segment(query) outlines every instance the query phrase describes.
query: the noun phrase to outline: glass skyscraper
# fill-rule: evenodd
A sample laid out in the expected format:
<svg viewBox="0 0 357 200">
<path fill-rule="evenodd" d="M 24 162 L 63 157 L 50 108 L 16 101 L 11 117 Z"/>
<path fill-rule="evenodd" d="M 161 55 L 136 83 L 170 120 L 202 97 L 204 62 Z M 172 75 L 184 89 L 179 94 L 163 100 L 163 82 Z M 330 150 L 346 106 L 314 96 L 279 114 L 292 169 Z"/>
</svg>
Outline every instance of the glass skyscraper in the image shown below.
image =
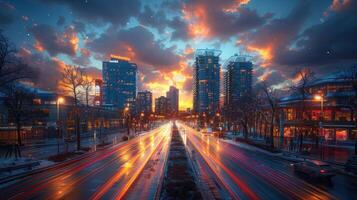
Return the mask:
<svg viewBox="0 0 357 200">
<path fill-rule="evenodd" d="M 166 96 L 169 100 L 170 103 L 169 108 L 171 113 L 174 114 L 178 114 L 179 108 L 179 91 L 176 87 L 172 86 L 170 86 L 169 91 L 166 92 Z"/>
<path fill-rule="evenodd" d="M 152 93 L 149 91 L 141 91 L 139 92 L 138 92 L 136 100 L 136 109 L 138 113 L 138 114 L 143 113 L 147 114 L 152 113 Z"/>
<path fill-rule="evenodd" d="M 209 116 L 213 116 L 219 109 L 220 87 L 220 70 L 219 57 L 222 52 L 218 50 L 204 49 L 200 49 L 196 51 L 195 57 L 195 61 L 193 73 L 193 109 L 195 113 L 208 115 Z"/>
<path fill-rule="evenodd" d="M 103 99 L 105 104 L 110 105 L 119 109 L 123 109 L 128 106 L 132 111 L 134 105 L 136 94 L 136 87 L 137 65 L 134 63 L 130 63 L 128 59 L 120 57 L 112 57 L 110 61 L 104 61 L 102 70 L 103 80 Z"/>
<path fill-rule="evenodd" d="M 246 57 L 242 56 L 234 55 L 227 62 L 225 67 L 224 80 L 224 105 L 226 106 L 238 103 L 241 97 L 245 95 L 249 95 L 252 90 L 252 72 L 253 66 L 252 62 L 248 61 Z"/>
</svg>

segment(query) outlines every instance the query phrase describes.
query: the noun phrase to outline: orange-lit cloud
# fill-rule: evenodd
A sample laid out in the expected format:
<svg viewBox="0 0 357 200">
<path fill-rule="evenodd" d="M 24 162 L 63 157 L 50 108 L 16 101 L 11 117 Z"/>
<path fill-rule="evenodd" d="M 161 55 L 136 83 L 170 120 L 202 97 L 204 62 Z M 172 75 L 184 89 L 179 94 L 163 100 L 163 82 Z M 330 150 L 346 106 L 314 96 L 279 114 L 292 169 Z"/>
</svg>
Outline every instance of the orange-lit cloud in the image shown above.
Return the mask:
<svg viewBox="0 0 357 200">
<path fill-rule="evenodd" d="M 42 24 L 38 25 L 36 24 L 32 27 L 28 29 L 32 34 L 35 40 L 34 48 L 39 51 L 47 51 L 51 56 L 55 56 L 59 54 L 66 54 L 71 56 L 75 56 L 77 52 L 78 48 L 79 42 L 78 34 L 73 26 L 67 26 L 63 32 L 59 32 L 52 26 L 46 24 Z"/>
<path fill-rule="evenodd" d="M 348 6 L 350 2 L 350 0 L 333 0 L 331 6 L 330 4 L 329 9 L 334 11 L 338 11 Z"/>
<path fill-rule="evenodd" d="M 194 52 L 194 48 L 193 50 L 192 46 L 188 45 L 186 45 L 184 52 L 185 55 L 192 55 Z"/>
<path fill-rule="evenodd" d="M 249 46 L 246 46 L 248 52 L 250 52 L 257 53 L 259 57 L 261 60 L 260 66 L 263 67 L 268 67 L 271 63 L 272 58 L 273 60 L 273 46 L 271 45 L 269 45 L 265 47 L 260 47 L 251 45 L 247 45 Z"/>
<path fill-rule="evenodd" d="M 84 48 L 81 48 L 80 53 L 81 51 L 81 55 L 88 57 L 92 54 L 91 53 L 88 49 Z"/>
<path fill-rule="evenodd" d="M 78 36 L 73 27 L 70 27 L 70 30 L 65 31 L 63 36 L 64 37 L 60 38 L 59 37 L 60 43 L 66 43 L 68 41 L 70 43 L 73 50 L 75 53 L 78 49 L 78 46 L 79 40 Z"/>
<path fill-rule="evenodd" d="M 43 46 L 40 42 L 36 40 L 34 46 L 33 44 L 34 49 L 35 49 L 40 52 L 43 52 L 45 50 Z"/>
<path fill-rule="evenodd" d="M 209 26 L 208 28 L 207 23 L 206 8 L 202 5 L 198 5 L 194 8 L 185 6 L 184 5 L 182 10 L 184 19 L 188 22 L 188 31 L 189 31 L 188 35 L 191 37 L 200 37 L 205 38 L 209 37 L 210 31 Z"/>
<path fill-rule="evenodd" d="M 233 4 L 223 8 L 223 10 L 224 12 L 233 13 L 238 11 L 239 7 L 242 7 L 240 6 L 245 5 L 249 3 L 251 1 L 249 0 L 236 0 L 232 3 Z"/>
<path fill-rule="evenodd" d="M 257 27 L 265 23 L 266 20 L 272 16 L 266 15 L 260 16 L 256 11 L 242 5 L 248 4 L 250 0 L 227 0 L 223 1 L 211 0 L 197 0 L 195 1 L 190 1 L 183 3 L 181 12 L 182 12 L 183 19 L 187 25 L 186 28 L 187 34 L 189 38 L 207 39 L 216 38 L 222 38 L 226 39 L 238 34 Z"/>
<path fill-rule="evenodd" d="M 267 70 L 265 71 L 264 72 L 261 76 L 258 77 L 259 82 L 260 81 L 264 81 L 268 80 L 268 79 L 271 75 L 273 71 L 268 70 L 270 71 Z"/>
<path fill-rule="evenodd" d="M 272 52 L 272 50 L 271 46 L 270 46 L 263 48 L 256 47 L 252 46 L 248 46 L 247 49 L 249 51 L 253 52 L 257 52 L 260 56 L 263 59 L 267 61 L 271 60 L 273 57 Z"/>
<path fill-rule="evenodd" d="M 143 89 L 147 89 L 153 92 L 153 98 L 156 98 L 160 96 L 165 96 L 171 85 L 179 89 L 180 93 L 179 98 L 179 106 L 180 110 L 184 110 L 192 107 L 192 94 L 191 90 L 186 90 L 185 85 L 188 81 L 192 80 L 192 76 L 189 72 L 188 67 L 184 61 L 180 61 L 178 65 L 177 64 L 177 69 L 173 69 L 172 71 L 157 71 L 155 78 L 149 81 L 143 85 Z M 141 75 L 141 80 L 144 80 L 145 75 Z"/>
</svg>

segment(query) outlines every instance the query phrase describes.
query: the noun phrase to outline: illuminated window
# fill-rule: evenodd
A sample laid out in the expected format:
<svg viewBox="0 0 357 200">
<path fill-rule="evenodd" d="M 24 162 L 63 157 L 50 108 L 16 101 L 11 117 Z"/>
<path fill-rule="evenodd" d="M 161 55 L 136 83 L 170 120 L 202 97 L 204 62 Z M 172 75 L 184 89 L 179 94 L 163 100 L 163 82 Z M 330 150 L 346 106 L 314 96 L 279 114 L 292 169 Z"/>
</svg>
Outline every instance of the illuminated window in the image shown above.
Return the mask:
<svg viewBox="0 0 357 200">
<path fill-rule="evenodd" d="M 347 140 L 347 130 L 345 129 L 337 129 L 336 132 L 336 140 L 340 141 L 344 141 Z"/>
</svg>

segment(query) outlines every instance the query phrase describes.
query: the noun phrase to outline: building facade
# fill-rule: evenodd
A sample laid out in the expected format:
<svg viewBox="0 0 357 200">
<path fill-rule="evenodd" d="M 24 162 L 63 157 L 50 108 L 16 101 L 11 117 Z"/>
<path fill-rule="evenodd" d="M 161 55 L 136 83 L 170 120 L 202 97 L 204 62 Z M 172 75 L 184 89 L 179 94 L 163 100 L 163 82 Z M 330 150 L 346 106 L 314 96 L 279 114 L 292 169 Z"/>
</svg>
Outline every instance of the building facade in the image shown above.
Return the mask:
<svg viewBox="0 0 357 200">
<path fill-rule="evenodd" d="M 93 105 L 96 106 L 101 106 L 103 103 L 103 81 L 99 79 L 95 79 L 94 82 L 94 92 Z"/>
<path fill-rule="evenodd" d="M 133 110 L 136 94 L 136 89 L 137 65 L 134 63 L 130 63 L 128 59 L 120 57 L 115 57 L 113 56 L 110 61 L 104 61 L 103 64 L 102 74 L 103 76 L 103 97 L 104 103 L 108 105 L 112 105 L 118 109 L 122 110 L 126 107 L 130 107 L 132 111 Z"/>
<path fill-rule="evenodd" d="M 179 91 L 176 87 L 172 86 L 171 85 L 168 92 L 166 92 L 166 96 L 169 100 L 169 110 L 171 114 L 176 115 L 178 114 L 179 110 Z"/>
<path fill-rule="evenodd" d="M 274 125 L 274 136 L 283 139 L 278 145 L 284 146 L 288 143 L 290 139 L 302 137 L 306 140 L 309 140 L 314 142 L 319 141 L 326 141 L 333 144 L 355 141 L 357 139 L 356 116 L 354 112 L 356 109 L 351 102 L 356 95 L 351 81 L 344 78 L 344 75 L 340 73 L 334 73 L 311 82 L 306 89 L 306 94 L 304 100 L 301 94 L 293 93 L 281 99 L 278 106 L 278 111 L 276 114 L 276 121 Z M 256 131 L 259 135 L 269 135 L 270 123 L 262 114 L 258 120 Z M 269 112 L 269 109 L 266 109 L 266 116 Z"/>
<path fill-rule="evenodd" d="M 58 133 L 55 128 L 61 127 L 61 135 L 64 137 L 70 136 L 75 134 L 75 118 L 74 99 L 71 97 L 52 92 L 26 86 L 22 88 L 32 97 L 26 101 L 26 115 L 22 120 L 21 137 L 24 141 L 34 139 L 40 139 L 58 137 Z M 103 107 L 97 106 L 86 106 L 80 102 L 77 109 L 80 114 L 80 128 L 81 132 L 90 132 L 101 128 L 110 129 L 119 128 L 124 126 L 120 114 L 117 110 L 109 110 Z M 5 141 L 15 141 L 17 136 L 16 132 L 15 121 L 12 111 L 3 104 L 4 100 L 7 97 L 1 94 L 0 99 L 0 108 L 2 108 L 0 114 L 6 113 L 6 118 L 1 119 L 0 130 L 0 142 Z M 63 101 L 59 101 L 60 98 Z"/>
<path fill-rule="evenodd" d="M 149 91 L 142 91 L 138 92 L 136 100 L 136 109 L 138 114 L 143 113 L 148 114 L 152 113 L 152 93 Z"/>
<path fill-rule="evenodd" d="M 248 61 L 246 57 L 235 55 L 230 58 L 227 62 L 225 67 L 224 80 L 224 106 L 230 110 L 234 105 L 238 103 L 241 98 L 246 95 L 250 95 L 252 91 L 252 72 L 253 66 L 252 62 Z"/>
<path fill-rule="evenodd" d="M 282 114 L 280 125 L 284 136 L 291 137 L 296 135 L 296 133 L 302 131 L 308 136 L 318 135 L 325 138 L 326 140 L 337 141 L 353 140 L 357 139 L 357 132 L 354 112 L 355 108 L 350 104 L 351 98 L 355 98 L 352 83 L 344 78 L 343 74 L 339 73 L 335 73 L 312 82 L 308 87 L 308 94 L 304 104 L 305 110 L 302 114 L 302 99 L 300 95 L 294 94 L 282 99 L 280 103 L 280 107 Z M 323 97 L 319 100 L 315 99 L 316 95 Z"/>
<path fill-rule="evenodd" d="M 163 116 L 166 116 L 167 115 L 169 111 L 169 107 L 170 103 L 169 99 L 163 96 L 156 98 L 155 101 L 155 114 Z"/>
<path fill-rule="evenodd" d="M 219 57 L 222 52 L 218 50 L 200 49 L 196 51 L 194 68 L 193 73 L 193 111 L 198 114 L 208 116 L 214 116 L 219 109 L 220 91 L 220 70 Z"/>
</svg>

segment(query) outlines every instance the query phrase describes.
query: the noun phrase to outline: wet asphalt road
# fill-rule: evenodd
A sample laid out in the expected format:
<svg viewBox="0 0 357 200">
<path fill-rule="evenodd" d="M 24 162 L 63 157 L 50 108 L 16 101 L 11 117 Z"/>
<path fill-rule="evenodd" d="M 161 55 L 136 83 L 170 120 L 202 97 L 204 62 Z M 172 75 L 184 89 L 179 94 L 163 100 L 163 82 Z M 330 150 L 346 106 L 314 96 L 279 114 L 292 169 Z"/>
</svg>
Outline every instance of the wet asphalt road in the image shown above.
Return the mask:
<svg viewBox="0 0 357 200">
<path fill-rule="evenodd" d="M 181 131 L 185 136 L 187 145 L 194 149 L 196 156 L 203 158 L 196 160 L 203 162 L 208 166 L 205 170 L 210 170 L 214 175 L 208 175 L 217 179 L 224 185 L 225 191 L 219 193 L 228 193 L 232 199 L 354 199 L 357 195 L 357 179 L 342 175 L 333 176 L 332 183 L 327 183 L 322 181 L 312 180 L 311 181 L 294 173 L 290 162 L 263 153 L 254 149 L 247 145 L 238 143 L 237 145 L 230 144 L 211 136 L 204 135 L 182 124 L 178 123 Z M 204 175 L 208 172 L 201 171 Z"/>
</svg>

